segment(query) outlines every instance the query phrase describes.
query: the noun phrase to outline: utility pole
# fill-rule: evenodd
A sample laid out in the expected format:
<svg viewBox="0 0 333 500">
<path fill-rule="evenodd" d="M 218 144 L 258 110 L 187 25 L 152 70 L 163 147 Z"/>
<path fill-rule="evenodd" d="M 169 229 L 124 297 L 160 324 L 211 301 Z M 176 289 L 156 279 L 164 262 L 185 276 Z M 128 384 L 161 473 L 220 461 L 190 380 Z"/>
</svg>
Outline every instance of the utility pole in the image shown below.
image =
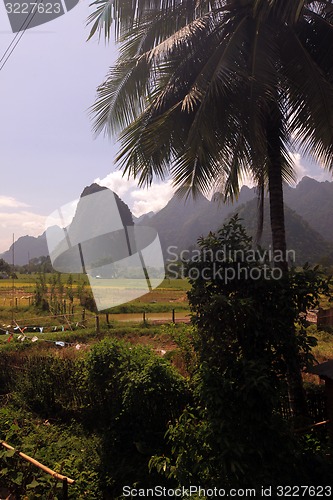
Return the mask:
<svg viewBox="0 0 333 500">
<path fill-rule="evenodd" d="M 13 232 L 12 245 L 12 300 L 11 323 L 13 327 L 14 325 L 14 305 L 15 293 L 14 274 L 15 257 L 14 248 L 14 243 L 15 239 L 14 234 Z"/>
</svg>

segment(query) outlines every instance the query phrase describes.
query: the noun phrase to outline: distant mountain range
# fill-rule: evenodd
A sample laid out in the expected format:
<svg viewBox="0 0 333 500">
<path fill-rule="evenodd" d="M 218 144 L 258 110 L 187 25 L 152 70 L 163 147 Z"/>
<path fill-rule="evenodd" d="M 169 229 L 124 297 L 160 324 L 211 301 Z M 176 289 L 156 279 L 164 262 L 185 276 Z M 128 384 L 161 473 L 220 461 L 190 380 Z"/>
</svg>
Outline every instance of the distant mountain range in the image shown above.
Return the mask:
<svg viewBox="0 0 333 500">
<path fill-rule="evenodd" d="M 194 245 L 199 237 L 220 228 L 224 221 L 236 212 L 241 217 L 249 235 L 255 238 L 257 232 L 258 216 L 258 204 L 255 189 L 243 186 L 237 201 L 231 205 L 209 201 L 200 194 L 196 200 L 191 199 L 186 203 L 174 196 L 164 208 L 154 216 L 144 220 L 142 224 L 152 226 L 158 231 L 165 257 L 168 258 L 168 247 L 176 246 L 180 250 Z M 294 250 L 296 264 L 302 264 L 306 262 L 317 263 L 323 259 L 333 263 L 333 182 L 319 182 L 306 176 L 295 188 L 285 187 L 285 216 L 287 243 L 288 249 Z M 269 204 L 267 198 L 264 205 L 264 224 L 262 238 L 260 244 L 267 249 L 272 243 L 269 216 Z"/>
<path fill-rule="evenodd" d="M 298 214 L 327 241 L 333 242 L 333 182 L 326 181 L 324 182 L 319 182 L 312 178 L 308 177 L 304 177 L 295 188 L 286 187 L 284 191 L 284 203 Z"/>
<path fill-rule="evenodd" d="M 17 239 L 14 244 L 14 265 L 23 265 L 28 264 L 30 259 L 38 258 L 39 257 L 48 255 L 48 250 L 45 231 L 43 234 L 37 237 L 30 236 L 26 235 Z M 3 258 L 7 262 L 11 264 L 13 263 L 13 245 L 11 245 L 9 249 L 5 253 L 0 254 L 0 258 Z"/>
<path fill-rule="evenodd" d="M 296 264 L 301 265 L 308 261 L 313 264 L 321 262 L 333 263 L 333 243 L 328 241 L 302 217 L 285 204 L 285 224 L 286 230 L 287 248 L 294 251 L 292 258 Z M 243 219 L 243 223 L 247 230 L 248 234 L 255 238 L 257 230 L 257 217 L 258 209 L 257 200 L 254 199 L 237 209 L 239 216 Z M 263 233 L 260 243 L 263 248 L 269 249 L 271 244 L 271 232 L 269 216 L 269 207 L 268 200 L 265 200 Z"/>
<path fill-rule="evenodd" d="M 198 238 L 218 229 L 228 217 L 237 212 L 243 220 L 249 234 L 254 237 L 257 229 L 257 216 L 258 210 L 255 189 L 243 186 L 237 201 L 231 205 L 208 200 L 202 195 L 184 200 L 175 195 L 164 208 L 155 214 L 151 212 L 138 218 L 133 217 L 134 223 L 155 228 L 158 232 L 165 257 L 168 257 L 168 247 L 173 247 L 173 252 L 177 252 L 195 245 Z M 287 242 L 288 248 L 295 250 L 297 263 L 311 262 L 316 263 L 323 259 L 333 262 L 333 182 L 320 182 L 305 176 L 295 188 L 285 187 L 285 207 Z M 15 260 L 16 265 L 23 265 L 28 263 L 28 259 L 48 255 L 48 251 L 45 232 L 40 237 L 25 236 L 18 239 L 14 244 Z M 266 199 L 263 237 L 261 242 L 262 246 L 268 248 L 271 243 L 268 202 Z M 81 197 L 104 188 L 94 184 L 83 191 Z M 12 263 L 12 247 L 7 251 L 0 255 L 6 262 Z M 123 202 L 117 196 L 118 204 Z"/>
<path fill-rule="evenodd" d="M 162 210 L 153 216 L 144 219 L 138 223 L 155 228 L 158 232 L 164 254 L 167 259 L 167 248 L 171 246 L 177 247 L 180 251 L 196 244 L 197 239 L 202 235 L 206 235 L 209 231 L 218 229 L 223 223 L 226 218 L 245 203 L 250 201 L 256 196 L 254 190 L 244 186 L 241 190 L 239 198 L 234 204 L 225 204 L 214 201 L 210 201 L 201 194 L 198 194 L 195 199 L 191 198 L 185 200 L 175 195 Z"/>
</svg>

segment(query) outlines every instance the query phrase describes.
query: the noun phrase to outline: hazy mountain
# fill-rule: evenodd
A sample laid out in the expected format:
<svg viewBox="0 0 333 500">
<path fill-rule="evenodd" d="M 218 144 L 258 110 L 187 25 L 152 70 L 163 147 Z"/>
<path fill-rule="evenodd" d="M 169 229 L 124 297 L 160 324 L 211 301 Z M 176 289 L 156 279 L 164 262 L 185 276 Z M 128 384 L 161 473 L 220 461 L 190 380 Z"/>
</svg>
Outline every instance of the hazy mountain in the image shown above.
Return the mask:
<svg viewBox="0 0 333 500">
<path fill-rule="evenodd" d="M 226 204 L 216 201 L 210 201 L 201 194 L 198 194 L 194 200 L 192 196 L 186 199 L 174 195 L 165 207 L 156 214 L 148 219 L 144 219 L 141 224 L 155 228 L 158 232 L 164 254 L 167 259 L 168 255 L 168 247 L 176 247 L 180 251 L 194 245 L 199 237 L 206 234 L 211 230 L 215 230 L 222 225 L 226 217 L 234 211 L 236 207 L 255 197 L 255 191 L 245 186 L 243 186 L 239 198 L 234 204 Z M 174 248 L 169 251 L 178 252 Z M 218 196 L 215 196 L 215 200 L 218 200 Z"/>
<path fill-rule="evenodd" d="M 199 237 L 219 228 L 228 216 L 238 211 L 251 235 L 255 235 L 257 224 L 257 204 L 255 190 L 243 186 L 238 199 L 234 204 L 225 204 L 218 201 L 219 193 L 215 194 L 212 202 L 199 194 L 195 199 L 191 198 L 185 200 L 175 195 L 164 208 L 155 214 L 151 212 L 138 218 L 134 217 L 126 204 L 115 194 L 114 199 L 124 225 L 138 224 L 152 227 L 158 231 L 164 253 L 167 258 L 167 247 L 173 247 L 172 252 L 180 251 L 194 245 Z M 323 257 L 332 256 L 332 246 L 328 242 L 333 242 L 333 182 L 320 182 L 305 176 L 295 188 L 286 187 L 284 191 L 286 210 L 286 224 L 288 248 L 296 250 L 298 262 L 312 261 L 316 262 Z M 84 188 L 70 230 L 72 240 L 86 239 L 86 227 L 91 231 L 91 239 L 96 234 L 101 234 L 106 225 L 114 224 L 108 217 L 103 200 L 103 192 L 107 197 L 110 190 L 95 184 Z M 28 259 L 48 255 L 45 233 L 37 238 L 29 236 L 20 237 L 15 243 L 15 264 L 22 265 L 28 263 Z M 262 245 L 268 247 L 271 243 L 270 237 L 269 210 L 267 201 L 265 207 L 266 215 Z M 85 195 L 102 192 L 101 197 L 97 197 L 89 209 L 84 201 Z M 8 251 L 3 253 L 0 257 L 10 263 L 12 262 L 12 246 Z M 61 229 L 54 228 L 55 233 Z M 100 257 L 104 257 L 102 251 Z"/>
<path fill-rule="evenodd" d="M 84 189 L 81 195 L 71 222 L 65 230 L 52 228 L 54 236 L 51 252 L 51 259 L 55 269 L 64 272 L 84 272 L 110 260 L 118 261 L 125 257 L 125 251 L 131 252 L 134 243 L 131 239 L 127 228 L 134 226 L 132 215 L 130 209 L 117 195 L 107 188 L 94 183 Z"/>
<path fill-rule="evenodd" d="M 287 247 L 290 252 L 294 251 L 296 265 L 302 265 L 306 262 L 317 263 L 324 257 L 329 257 L 333 263 L 333 244 L 324 239 L 319 232 L 314 229 L 299 215 L 285 204 L 285 220 Z M 235 210 L 243 220 L 243 223 L 246 228 L 248 233 L 255 240 L 257 229 L 257 217 L 258 209 L 256 200 L 252 200 Z M 264 219 L 263 232 L 260 244 L 264 249 L 272 249 L 272 244 L 270 223 L 269 216 L 269 205 L 268 200 L 265 200 L 264 209 Z"/>
<path fill-rule="evenodd" d="M 133 220 L 135 224 L 144 224 L 144 221 L 147 221 L 155 215 L 155 212 L 151 211 L 138 217 L 135 217 L 133 214 Z"/>
<path fill-rule="evenodd" d="M 108 227 L 112 227 L 116 224 L 129 226 L 133 225 L 133 220 L 131 212 L 127 205 L 114 193 L 107 188 L 94 183 L 89 186 L 85 187 L 80 197 L 73 220 L 68 229 L 68 235 L 74 245 L 76 241 L 87 240 L 87 228 L 89 228 L 89 233 L 91 238 L 106 232 Z M 16 265 L 26 265 L 31 259 L 49 255 L 48 248 L 45 231 L 41 236 L 37 237 L 28 236 L 20 237 L 14 244 L 14 261 Z M 49 230 L 55 242 L 63 237 L 63 231 L 58 226 L 54 226 Z M 13 257 L 13 245 L 9 250 L 0 255 L 7 263 L 12 263 Z M 120 219 L 116 221 L 112 220 L 112 214 L 109 213 L 107 208 L 112 202 L 114 206 L 113 213 L 119 213 Z M 89 203 L 86 203 L 86 195 L 93 195 L 100 192 L 100 196 L 89 196 Z"/>
<path fill-rule="evenodd" d="M 113 217 L 113 214 L 109 212 L 110 204 L 114 199 L 123 225 L 129 226 L 133 224 L 133 216 L 127 204 L 123 202 L 117 194 L 109 189 L 96 183 L 93 183 L 89 186 L 85 187 L 81 194 L 74 218 L 69 229 L 73 230 L 74 225 L 77 223 L 82 224 L 86 217 L 91 215 L 84 213 L 84 207 L 88 207 L 89 211 L 93 213 L 94 221 L 94 225 L 101 226 L 98 232 L 103 232 L 105 223 Z M 87 196 L 102 193 L 107 196 L 98 196 L 89 198 L 89 204 L 82 203 L 82 199 Z M 97 216 L 101 217 L 97 220 L 95 217 Z"/>
<path fill-rule="evenodd" d="M 258 206 L 255 190 L 244 186 L 241 190 L 238 200 L 231 205 L 209 201 L 200 194 L 196 200 L 190 199 L 185 201 L 174 196 L 162 210 L 144 223 L 153 227 L 158 231 L 165 257 L 172 252 L 172 256 L 176 253 L 195 245 L 199 236 L 207 235 L 209 231 L 216 231 L 224 222 L 226 218 L 237 212 L 244 221 L 244 225 L 251 236 L 256 237 Z M 326 215 L 321 222 L 322 232 L 327 235 L 325 227 L 325 221 L 330 218 L 329 214 L 333 213 L 333 183 L 320 183 L 312 179 L 306 178 L 295 188 L 287 188 L 285 199 L 294 206 L 304 206 L 307 191 L 305 186 L 310 185 L 310 191 L 306 213 L 309 220 L 308 221 L 285 203 L 286 230 L 288 249 L 295 251 L 297 265 L 307 262 L 317 263 L 322 257 L 333 257 L 333 247 L 316 227 L 316 215 L 318 208 L 312 213 L 311 206 L 319 205 L 323 197 L 323 205 L 327 211 Z M 267 199 L 265 203 L 265 210 L 264 229 L 261 243 L 263 247 L 268 248 L 272 245 L 269 217 L 269 204 Z M 212 198 L 218 199 L 218 195 Z"/>
<path fill-rule="evenodd" d="M 290 208 L 294 210 L 317 231 L 328 241 L 333 241 L 333 182 L 319 182 L 314 179 L 308 177 L 304 177 L 295 188 L 287 187 L 284 192 L 284 198 L 285 202 Z"/>
<path fill-rule="evenodd" d="M 15 265 L 24 265 L 29 263 L 29 259 L 37 258 L 48 255 L 48 249 L 47 245 L 45 231 L 43 234 L 37 237 L 29 236 L 28 235 L 18 238 L 14 243 L 14 261 Z M 0 258 L 3 258 L 8 263 L 12 264 L 13 260 L 13 245 L 11 245 L 8 251 L 5 252 L 0 255 Z"/>
</svg>

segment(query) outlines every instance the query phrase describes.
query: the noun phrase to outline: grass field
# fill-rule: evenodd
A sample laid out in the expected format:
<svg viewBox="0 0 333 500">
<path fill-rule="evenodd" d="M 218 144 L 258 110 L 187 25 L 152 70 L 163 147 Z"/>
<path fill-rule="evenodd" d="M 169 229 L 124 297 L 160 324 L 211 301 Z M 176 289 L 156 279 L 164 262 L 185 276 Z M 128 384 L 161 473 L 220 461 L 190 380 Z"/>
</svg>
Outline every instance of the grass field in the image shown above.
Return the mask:
<svg viewBox="0 0 333 500">
<path fill-rule="evenodd" d="M 79 287 L 84 283 L 87 290 L 89 290 L 89 283 L 87 277 L 83 275 L 64 275 L 59 276 L 60 282 L 63 287 L 61 300 L 67 301 L 65 314 L 57 314 L 53 311 L 42 311 L 34 306 L 36 283 L 40 276 L 36 275 L 18 275 L 17 279 L 0 280 L 0 328 L 12 330 L 16 324 L 21 327 L 30 326 L 43 327 L 45 331 L 53 328 L 56 332 L 57 327 L 63 327 L 65 331 L 76 331 L 83 327 L 86 331 L 90 328 L 93 333 L 96 328 L 96 314 L 82 308 L 77 294 Z M 176 315 L 186 317 L 189 312 L 189 307 L 186 292 L 189 288 L 189 283 L 185 280 L 175 280 L 165 279 L 159 287 L 133 301 L 121 304 L 108 310 L 110 314 L 109 322 L 115 322 L 116 318 L 120 320 L 125 320 L 127 314 L 137 314 L 137 318 L 133 318 L 133 322 L 142 322 L 144 312 L 146 321 L 152 320 L 152 315 L 164 314 L 161 318 L 167 321 L 172 319 L 172 311 L 174 310 Z M 55 275 L 45 275 L 45 280 L 48 289 L 47 294 L 51 295 L 52 281 Z M 105 315 L 103 311 L 99 314 L 101 324 L 107 323 Z M 74 296 L 73 303 L 68 298 L 68 292 L 69 288 Z M 1 335 L 0 342 L 4 340 Z M 103 279 L 100 286 L 103 286 Z"/>
<path fill-rule="evenodd" d="M 25 306 L 32 304 L 32 297 L 30 297 L 30 304 L 28 296 L 32 296 L 36 288 L 36 282 L 38 279 L 38 275 L 29 275 L 19 274 L 17 279 L 0 280 L 0 306 L 7 306 L 20 305 Z M 164 304 L 173 302 L 178 303 L 183 303 L 187 302 L 186 292 L 191 288 L 187 280 L 177 279 L 178 280 L 165 279 L 157 288 L 137 299 L 130 304 L 148 304 L 157 303 Z M 89 282 L 86 275 L 76 275 L 60 274 L 61 285 L 69 287 L 68 283 L 71 276 L 72 283 L 71 287 L 73 291 L 74 295 L 82 284 L 89 289 Z M 135 286 L 135 280 L 124 280 L 123 286 L 124 290 L 132 285 Z M 49 289 L 51 289 L 51 280 L 54 275 L 50 274 L 45 274 L 45 280 Z M 106 285 L 105 280 L 101 280 L 96 283 L 102 288 Z M 108 280 L 107 286 L 112 288 L 113 284 L 112 280 Z M 119 288 L 119 281 L 115 280 L 117 288 Z"/>
<path fill-rule="evenodd" d="M 159 287 L 133 301 L 122 304 L 108 310 L 108 316 L 104 311 L 99 313 L 99 332 L 96 334 L 96 314 L 83 309 L 75 295 L 83 282 L 89 290 L 89 283 L 86 275 L 60 275 L 60 281 L 64 288 L 72 281 L 71 287 L 74 295 L 73 307 L 65 314 L 55 314 L 37 309 L 33 304 L 36 281 L 39 275 L 27 275 L 19 274 L 17 279 L 0 280 L 0 328 L 4 330 L 8 329 L 12 332 L 15 325 L 32 327 L 25 334 L 31 338 L 36 334 L 40 340 L 48 341 L 59 340 L 73 344 L 80 342 L 91 344 L 110 334 L 117 337 L 124 338 L 132 342 L 137 342 L 150 345 L 154 348 L 162 348 L 168 351 L 175 347 L 172 337 L 163 326 L 156 324 L 156 318 L 160 318 L 160 322 L 171 323 L 173 309 L 176 319 L 189 317 L 189 306 L 186 292 L 191 288 L 187 280 L 175 279 L 165 279 Z M 310 326 L 309 333 L 318 339 L 318 345 L 312 349 L 316 359 L 321 362 L 333 358 L 333 334 L 327 331 L 317 331 L 316 326 Z M 8 342 L 8 336 L 0 334 L 0 346 Z M 45 277 L 50 289 L 53 275 L 49 274 Z M 43 334 L 39 332 L 39 327 L 43 327 Z M 20 331 L 16 330 L 17 335 L 13 337 L 18 338 Z M 36 327 L 35 334 L 32 328 Z"/>
</svg>

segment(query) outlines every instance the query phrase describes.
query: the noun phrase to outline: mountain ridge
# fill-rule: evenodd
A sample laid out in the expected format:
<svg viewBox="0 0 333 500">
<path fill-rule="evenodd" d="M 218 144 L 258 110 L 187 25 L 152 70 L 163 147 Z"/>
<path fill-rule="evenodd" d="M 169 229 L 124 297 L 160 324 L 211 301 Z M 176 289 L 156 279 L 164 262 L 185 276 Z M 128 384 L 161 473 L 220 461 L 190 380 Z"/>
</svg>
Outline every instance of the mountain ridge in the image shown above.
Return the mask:
<svg viewBox="0 0 333 500">
<path fill-rule="evenodd" d="M 114 193 L 117 205 L 126 207 L 125 211 L 127 214 L 123 222 L 127 225 L 134 224 L 153 227 L 158 233 L 166 259 L 168 246 L 176 247 L 180 250 L 194 246 L 200 236 L 205 236 L 210 231 L 215 231 L 222 225 L 226 218 L 237 212 L 244 220 L 244 224 L 250 234 L 254 237 L 257 221 L 257 206 L 255 189 L 243 186 L 237 200 L 232 204 L 218 202 L 219 195 L 217 192 L 210 201 L 201 194 L 194 198 L 190 197 L 186 200 L 174 195 L 164 208 L 155 214 L 150 212 L 137 218 L 133 215 L 127 205 Z M 333 182 L 326 181 L 321 182 L 306 176 L 294 187 L 285 186 L 284 192 L 286 215 L 286 221 L 287 243 L 296 247 L 300 259 L 318 262 L 321 258 L 333 253 L 333 220 L 330 216 L 333 212 Z M 38 258 L 48 254 L 45 231 L 41 236 L 33 237 L 28 235 L 20 237 L 14 244 L 15 257 L 14 262 L 18 265 L 28 264 L 28 258 Z M 268 202 L 264 201 L 266 217 L 263 245 L 270 245 L 270 232 L 268 219 L 269 209 Z M 109 189 L 94 183 L 83 189 L 80 197 Z M 13 247 L 0 255 L 7 263 L 12 263 Z"/>
</svg>

